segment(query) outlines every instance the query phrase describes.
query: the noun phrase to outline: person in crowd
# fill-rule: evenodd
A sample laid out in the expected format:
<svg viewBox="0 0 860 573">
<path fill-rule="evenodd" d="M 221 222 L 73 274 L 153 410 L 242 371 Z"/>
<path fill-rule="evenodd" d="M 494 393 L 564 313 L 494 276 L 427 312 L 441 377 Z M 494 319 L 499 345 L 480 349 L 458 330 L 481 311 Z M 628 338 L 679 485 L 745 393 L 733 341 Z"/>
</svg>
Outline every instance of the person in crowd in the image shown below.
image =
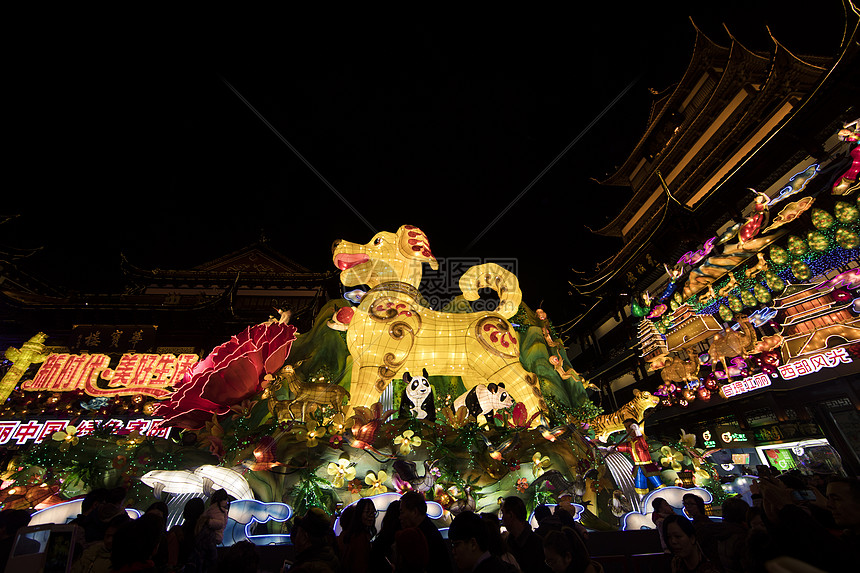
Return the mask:
<svg viewBox="0 0 860 573">
<path fill-rule="evenodd" d="M 81 555 L 74 563 L 72 569 L 72 573 L 108 573 L 111 567 L 111 554 L 113 546 L 113 539 L 117 531 L 131 520 L 125 515 L 118 515 L 111 520 L 106 528 L 103 540 L 95 543 L 86 548 Z"/>
<path fill-rule="evenodd" d="M 565 527 L 559 530 L 549 531 L 543 541 L 543 546 L 546 565 L 555 573 L 602 573 L 603 569 L 600 564 L 592 560 L 582 539 L 576 531 L 569 527 Z"/>
<path fill-rule="evenodd" d="M 745 569 L 746 553 L 746 542 L 748 534 L 748 529 L 746 523 L 746 516 L 751 507 L 739 496 L 732 496 L 723 503 L 722 510 L 723 521 L 721 530 L 718 534 L 718 552 L 720 565 L 724 573 L 740 573 Z"/>
<path fill-rule="evenodd" d="M 552 509 L 545 504 L 540 504 L 534 508 L 534 517 L 538 524 L 538 527 L 534 530 L 537 535 L 543 539 L 550 530 L 557 530 L 561 528 L 561 524 L 559 516 L 555 516 Z"/>
<path fill-rule="evenodd" d="M 101 504 L 105 501 L 108 491 L 106 488 L 97 488 L 87 493 L 81 501 L 81 512 L 71 523 L 77 525 L 83 529 L 84 533 L 84 545 L 91 544 L 97 541 L 97 537 L 104 534 L 101 530 L 101 522 L 98 518 L 98 510 Z"/>
<path fill-rule="evenodd" d="M 502 507 L 502 522 L 508 531 L 507 546 L 510 552 L 514 557 L 524 573 L 544 573 L 549 569 L 544 562 L 543 546 L 541 538 L 534 532 L 527 520 L 526 508 L 523 500 L 515 496 L 511 496 L 504 499 Z"/>
<path fill-rule="evenodd" d="M 663 535 L 662 522 L 668 517 L 675 514 L 674 510 L 670 504 L 662 497 L 656 497 L 651 500 L 652 511 L 651 519 L 657 529 L 662 547 L 665 552 L 669 552 L 668 546 Z"/>
<path fill-rule="evenodd" d="M 692 522 L 680 515 L 671 515 L 664 519 L 662 525 L 664 532 L 664 537 L 673 556 L 671 567 L 672 573 L 720 573 L 719 568 L 707 558 L 697 542 L 696 535 L 696 530 Z"/>
<path fill-rule="evenodd" d="M 390 571 L 393 563 L 393 550 L 395 542 L 395 537 L 400 528 L 400 500 L 395 500 L 390 503 L 383 517 L 379 533 L 373 541 L 371 545 L 370 564 L 370 570 L 376 572 L 385 572 Z"/>
<path fill-rule="evenodd" d="M 489 536 L 486 524 L 480 516 L 472 512 L 467 511 L 461 513 L 454 518 L 448 532 L 448 538 L 452 545 L 453 559 L 459 573 L 499 573 L 505 570 L 505 565 L 499 557 L 492 555 L 489 549 Z"/>
<path fill-rule="evenodd" d="M 510 552 L 501 533 L 501 524 L 496 513 L 490 513 L 489 512 L 479 514 L 486 526 L 488 531 L 488 549 L 492 555 L 499 557 L 502 562 L 507 565 L 507 569 L 513 572 L 519 573 L 521 569 L 515 558 Z"/>
<path fill-rule="evenodd" d="M 329 518 L 320 508 L 310 508 L 304 516 L 295 518 L 290 533 L 291 540 L 296 550 L 294 561 L 289 569 L 290 573 L 338 573 L 341 569 L 334 545 L 334 533 L 331 527 Z"/>
<path fill-rule="evenodd" d="M 145 514 L 150 514 L 155 516 L 161 520 L 161 531 L 159 541 L 158 549 L 153 558 L 157 570 L 160 572 L 166 572 L 169 555 L 166 526 L 169 514 L 169 509 L 166 503 L 158 501 L 153 503 L 146 509 Z"/>
<path fill-rule="evenodd" d="M 860 556 L 860 481 L 856 478 L 833 478 L 827 485 L 827 490 L 828 509 L 832 512 L 832 516 L 836 526 L 842 529 L 841 539 L 849 552 Z"/>
<path fill-rule="evenodd" d="M 428 571 L 435 573 L 453 573 L 454 568 L 449 547 L 436 527 L 427 516 L 427 504 L 424 495 L 417 492 L 411 491 L 404 494 L 400 500 L 400 522 L 403 529 L 414 527 L 419 529 L 424 536 L 428 546 L 429 556 Z"/>
<path fill-rule="evenodd" d="M 217 566 L 217 546 L 222 543 L 224 530 L 227 524 L 229 509 L 232 498 L 224 489 L 219 489 L 212 494 L 209 501 L 209 506 L 199 518 L 195 527 L 195 540 L 192 561 L 196 570 L 200 573 L 210 573 L 215 571 Z"/>
<path fill-rule="evenodd" d="M 112 539 L 111 562 L 110 572 L 115 573 L 156 573 L 156 567 L 152 557 L 157 550 L 160 535 L 161 521 L 156 515 L 145 514 L 138 519 L 127 521 L 119 526 Z"/>
<path fill-rule="evenodd" d="M 257 573 L 260 562 L 260 557 L 254 544 L 249 541 L 245 540 L 231 545 L 224 553 L 223 557 L 218 560 L 217 573 Z"/>
<path fill-rule="evenodd" d="M 171 571 L 183 571 L 191 556 L 194 546 L 195 534 L 195 528 L 198 520 L 202 515 L 205 509 L 204 501 L 200 498 L 191 498 L 185 505 L 183 509 L 183 522 L 171 528 L 167 535 L 166 539 L 168 550 L 167 568 Z"/>
<path fill-rule="evenodd" d="M 429 560 L 429 550 L 425 537 L 418 528 L 407 528 L 396 531 L 393 555 L 393 573 L 426 573 Z"/>
<path fill-rule="evenodd" d="M 691 520 L 696 531 L 696 537 L 700 547 L 711 562 L 715 564 L 720 564 L 719 560 L 718 543 L 721 532 L 721 525 L 711 520 L 707 514 L 703 498 L 693 493 L 687 493 L 682 497 L 682 501 L 684 510 Z"/>
<path fill-rule="evenodd" d="M 347 528 L 343 528 L 338 539 L 338 544 L 340 551 L 340 558 L 342 566 L 345 570 L 358 573 L 368 572 L 371 552 L 371 543 L 376 534 L 375 524 L 377 515 L 377 511 L 371 498 L 362 498 L 355 505 L 355 514 L 349 522 Z"/>
</svg>

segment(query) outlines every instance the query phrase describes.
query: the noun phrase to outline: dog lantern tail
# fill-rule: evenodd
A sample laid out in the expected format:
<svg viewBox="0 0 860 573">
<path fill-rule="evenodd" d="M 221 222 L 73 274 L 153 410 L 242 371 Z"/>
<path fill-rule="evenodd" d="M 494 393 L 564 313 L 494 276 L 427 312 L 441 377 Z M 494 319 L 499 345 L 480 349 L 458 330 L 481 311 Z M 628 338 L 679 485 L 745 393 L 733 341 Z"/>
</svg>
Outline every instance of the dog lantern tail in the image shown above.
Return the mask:
<svg viewBox="0 0 860 573">
<path fill-rule="evenodd" d="M 512 317 L 517 313 L 522 299 L 522 295 L 516 275 L 494 263 L 487 263 L 471 267 L 460 277 L 459 286 L 465 299 L 469 301 L 474 301 L 480 298 L 478 290 L 484 288 L 491 288 L 498 294 L 500 301 L 496 312 L 507 319 Z"/>
</svg>

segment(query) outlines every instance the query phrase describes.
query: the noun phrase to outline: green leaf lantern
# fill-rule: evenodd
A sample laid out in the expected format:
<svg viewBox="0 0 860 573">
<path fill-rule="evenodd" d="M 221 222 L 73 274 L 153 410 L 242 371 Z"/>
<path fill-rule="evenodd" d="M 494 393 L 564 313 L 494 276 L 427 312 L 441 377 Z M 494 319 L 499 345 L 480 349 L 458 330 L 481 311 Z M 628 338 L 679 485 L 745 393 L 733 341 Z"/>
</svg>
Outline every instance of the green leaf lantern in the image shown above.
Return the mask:
<svg viewBox="0 0 860 573">
<path fill-rule="evenodd" d="M 760 284 L 756 284 L 754 288 L 754 296 L 758 302 L 767 304 L 771 302 L 772 298 L 770 292 L 764 286 Z"/>
<path fill-rule="evenodd" d="M 807 280 L 811 278 L 812 274 L 811 270 L 807 264 L 802 261 L 793 261 L 791 267 L 792 271 L 795 277 L 800 280 Z"/>
<path fill-rule="evenodd" d="M 741 290 L 741 299 L 745 307 L 754 307 L 758 305 L 758 302 L 755 296 L 750 291 L 746 290 Z"/>
<path fill-rule="evenodd" d="M 771 271 L 767 271 L 764 275 L 768 288 L 772 291 L 778 294 L 782 292 L 785 288 L 785 283 L 775 272 Z"/>
<path fill-rule="evenodd" d="M 656 326 L 656 330 L 661 334 L 666 334 L 668 329 L 667 330 L 666 326 L 659 322 L 654 326 Z"/>
<path fill-rule="evenodd" d="M 788 252 L 795 256 L 801 256 L 807 253 L 808 247 L 805 241 L 797 236 L 791 235 L 787 241 L 787 248 Z"/>
<path fill-rule="evenodd" d="M 818 231 L 813 231 L 808 233 L 807 238 L 808 245 L 813 251 L 822 252 L 827 250 L 829 246 L 829 241 L 825 235 Z"/>
<path fill-rule="evenodd" d="M 670 308 L 673 312 L 676 310 L 680 307 L 680 305 L 674 298 L 669 301 L 669 304 Z"/>
<path fill-rule="evenodd" d="M 644 317 L 649 311 L 648 307 L 644 307 L 640 305 L 634 300 L 631 303 L 631 315 L 638 317 Z"/>
<path fill-rule="evenodd" d="M 860 215 L 860 211 L 857 207 L 853 206 L 848 203 L 840 201 L 835 204 L 834 209 L 834 213 L 837 220 L 842 223 L 850 223 L 856 221 Z"/>
<path fill-rule="evenodd" d="M 718 313 L 720 317 L 723 321 L 728 322 L 732 321 L 734 315 L 732 311 L 725 304 L 721 304 L 718 309 Z"/>
<path fill-rule="evenodd" d="M 812 223 L 818 230 L 825 230 L 830 228 L 834 224 L 835 220 L 828 212 L 818 208 L 814 208 L 811 212 Z"/>
<path fill-rule="evenodd" d="M 841 228 L 836 230 L 835 237 L 836 243 L 841 247 L 845 249 L 853 249 L 860 245 L 860 238 L 855 232 Z"/>
<path fill-rule="evenodd" d="M 727 303 L 730 309 L 734 312 L 741 312 L 743 309 L 743 305 L 741 301 L 738 297 L 734 295 L 727 296 Z"/>
<path fill-rule="evenodd" d="M 787 251 L 781 247 L 777 245 L 773 245 L 770 249 L 770 257 L 772 262 L 776 264 L 781 265 L 786 264 L 789 260 L 789 255 Z"/>
</svg>

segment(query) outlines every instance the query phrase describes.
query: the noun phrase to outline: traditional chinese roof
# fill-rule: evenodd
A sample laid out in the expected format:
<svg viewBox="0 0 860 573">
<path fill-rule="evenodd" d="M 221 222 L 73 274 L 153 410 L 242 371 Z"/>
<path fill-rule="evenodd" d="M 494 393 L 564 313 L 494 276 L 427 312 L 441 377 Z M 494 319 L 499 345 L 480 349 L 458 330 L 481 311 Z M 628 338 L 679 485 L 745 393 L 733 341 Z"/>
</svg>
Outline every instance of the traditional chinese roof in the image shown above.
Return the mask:
<svg viewBox="0 0 860 573">
<path fill-rule="evenodd" d="M 123 272 L 127 277 L 138 282 L 145 282 L 152 285 L 182 285 L 189 286 L 193 284 L 208 285 L 234 281 L 241 274 L 243 284 L 300 283 L 317 283 L 331 279 L 338 272 L 334 269 L 326 272 L 313 272 L 271 248 L 264 240 L 189 269 L 155 269 L 147 270 L 132 264 L 123 255 L 121 264 Z"/>
<path fill-rule="evenodd" d="M 821 284 L 799 283 L 793 283 L 788 285 L 779 298 L 775 299 L 773 308 L 778 310 L 792 307 L 820 297 L 828 294 L 834 290 L 834 287 L 819 288 Z"/>
</svg>

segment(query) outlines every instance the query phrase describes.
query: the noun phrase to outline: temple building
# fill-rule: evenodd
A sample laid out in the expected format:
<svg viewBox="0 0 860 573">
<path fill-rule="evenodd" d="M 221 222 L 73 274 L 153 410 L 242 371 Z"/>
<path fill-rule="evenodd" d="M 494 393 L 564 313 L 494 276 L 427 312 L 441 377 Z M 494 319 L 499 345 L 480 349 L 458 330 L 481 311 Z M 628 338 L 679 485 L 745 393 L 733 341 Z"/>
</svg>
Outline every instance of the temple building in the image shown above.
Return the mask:
<svg viewBox="0 0 860 573">
<path fill-rule="evenodd" d="M 771 37 L 771 50 L 750 50 L 727 31 L 726 41 L 713 40 L 697 28 L 689 67 L 675 85 L 655 97 L 645 131 L 622 165 L 600 184 L 630 188 L 629 199 L 609 223 L 592 232 L 618 243 L 617 251 L 590 273 L 570 281 L 571 291 L 588 310 L 574 321 L 570 354 L 575 368 L 602 390 L 603 408 L 610 412 L 632 399 L 634 390 L 647 390 L 662 397 L 662 405 L 649 416 L 649 433 L 677 441 L 681 427 L 710 435 L 715 427 L 731 426 L 746 437 L 724 451 L 751 465 L 769 463 L 811 471 L 816 468 L 860 473 L 860 378 L 856 362 L 860 356 L 855 334 L 858 311 L 858 164 L 857 14 L 849 14 L 848 30 L 837 53 L 811 56 L 793 53 L 779 38 Z M 816 344 L 807 354 L 795 350 L 801 333 Z M 654 351 L 655 330 L 665 338 L 663 354 Z M 676 373 L 659 374 L 660 366 L 674 362 Z M 643 313 L 636 303 L 640 298 L 654 301 Z M 698 370 L 699 380 L 689 381 L 680 374 Z M 806 327 L 830 329 L 817 336 Z"/>
</svg>

